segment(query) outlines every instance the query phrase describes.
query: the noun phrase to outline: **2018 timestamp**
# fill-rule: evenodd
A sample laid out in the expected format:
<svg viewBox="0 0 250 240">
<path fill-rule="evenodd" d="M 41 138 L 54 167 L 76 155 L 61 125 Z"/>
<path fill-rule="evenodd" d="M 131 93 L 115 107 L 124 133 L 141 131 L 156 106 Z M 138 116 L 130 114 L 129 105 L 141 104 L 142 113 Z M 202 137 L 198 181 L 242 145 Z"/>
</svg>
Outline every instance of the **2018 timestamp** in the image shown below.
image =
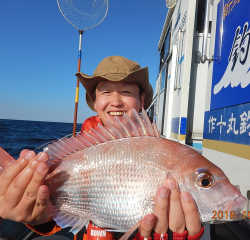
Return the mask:
<svg viewBox="0 0 250 240">
<path fill-rule="evenodd" d="M 213 216 L 212 219 L 235 219 L 240 218 L 236 216 L 234 211 L 229 211 L 231 212 L 227 211 L 223 212 L 224 211 L 214 211 L 212 212 Z M 242 214 L 243 214 L 243 218 L 250 218 L 250 211 L 246 212 L 247 211 L 243 211 Z"/>
</svg>

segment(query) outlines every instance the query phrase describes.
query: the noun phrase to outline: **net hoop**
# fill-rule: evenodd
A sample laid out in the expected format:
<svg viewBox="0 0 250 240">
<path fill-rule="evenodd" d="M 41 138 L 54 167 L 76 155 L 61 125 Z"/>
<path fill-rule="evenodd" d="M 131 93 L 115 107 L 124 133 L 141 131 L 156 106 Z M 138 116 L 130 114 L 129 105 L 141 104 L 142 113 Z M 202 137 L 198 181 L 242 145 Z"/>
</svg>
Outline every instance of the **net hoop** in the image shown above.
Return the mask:
<svg viewBox="0 0 250 240">
<path fill-rule="evenodd" d="M 177 1 L 178 0 L 166 0 L 166 5 L 168 8 L 172 8 L 176 5 Z"/>
<path fill-rule="evenodd" d="M 104 0 L 105 3 L 106 1 L 106 8 L 105 13 L 100 21 L 97 22 L 97 23 L 90 26 L 82 27 L 76 26 L 78 25 L 74 23 L 68 19 L 68 18 L 62 9 L 60 2 L 71 2 L 71 3 L 74 1 L 70 0 L 72 1 L 62 0 L 57 0 L 58 7 L 60 11 L 63 16 L 67 21 L 68 22 L 74 27 L 78 30 L 85 31 L 85 30 L 93 28 L 100 24 L 105 18 L 107 14 L 108 10 L 108 5 L 109 7 L 108 0 Z M 79 14 L 81 14 L 81 13 L 76 7 L 71 4 L 73 10 Z M 94 0 L 95 3 L 98 0 Z M 91 16 L 90 13 L 89 15 Z M 86 0 L 88 1 L 90 0 Z"/>
</svg>

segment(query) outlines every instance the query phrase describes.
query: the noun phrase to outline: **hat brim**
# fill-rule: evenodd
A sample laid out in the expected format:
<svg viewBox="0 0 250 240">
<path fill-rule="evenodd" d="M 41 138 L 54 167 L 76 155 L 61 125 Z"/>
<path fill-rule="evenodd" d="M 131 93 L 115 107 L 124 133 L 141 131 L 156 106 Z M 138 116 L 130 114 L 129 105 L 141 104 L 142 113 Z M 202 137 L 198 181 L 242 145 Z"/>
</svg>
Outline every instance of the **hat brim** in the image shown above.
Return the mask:
<svg viewBox="0 0 250 240">
<path fill-rule="evenodd" d="M 92 77 L 83 73 L 79 72 L 75 74 L 79 80 L 84 87 L 86 91 L 86 101 L 91 110 L 95 111 L 94 106 L 95 97 L 94 96 L 94 90 L 99 82 L 107 80 L 117 82 L 115 81 L 128 82 L 132 82 L 137 83 L 142 87 L 143 91 L 145 94 L 144 104 L 144 108 L 147 109 L 150 105 L 152 101 L 153 94 L 153 90 L 151 84 L 147 81 L 145 81 L 145 79 L 149 79 L 148 72 L 148 67 L 144 67 L 146 68 L 141 68 L 125 76 L 124 77 L 124 73 L 109 74 L 102 76 L 94 76 Z"/>
</svg>

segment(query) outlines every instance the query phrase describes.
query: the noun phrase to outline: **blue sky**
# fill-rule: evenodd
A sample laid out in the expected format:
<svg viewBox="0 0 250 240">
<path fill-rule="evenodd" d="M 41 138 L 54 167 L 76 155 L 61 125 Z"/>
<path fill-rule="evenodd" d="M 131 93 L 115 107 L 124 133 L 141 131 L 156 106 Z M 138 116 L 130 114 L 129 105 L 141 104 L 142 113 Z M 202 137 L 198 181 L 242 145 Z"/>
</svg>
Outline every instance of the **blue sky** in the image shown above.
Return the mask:
<svg viewBox="0 0 250 240">
<path fill-rule="evenodd" d="M 10 119 L 67 122 L 73 122 L 76 80 L 75 73 L 77 72 L 79 37 L 78 31 L 65 20 L 58 8 L 56 0 L 9 0 L 0 2 L 0 119 Z M 110 0 L 107 16 L 101 24 L 94 28 L 85 31 L 82 40 L 82 58 L 81 71 L 91 76 L 100 61 L 107 56 L 120 55 L 137 62 L 143 67 L 148 66 L 151 84 L 155 89 L 155 82 L 158 74 L 159 64 L 159 53 L 157 53 L 157 47 L 167 12 L 166 0 Z M 85 104 L 85 89 L 80 85 L 78 117 L 77 123 L 82 123 L 86 118 L 96 114 Z"/>
</svg>

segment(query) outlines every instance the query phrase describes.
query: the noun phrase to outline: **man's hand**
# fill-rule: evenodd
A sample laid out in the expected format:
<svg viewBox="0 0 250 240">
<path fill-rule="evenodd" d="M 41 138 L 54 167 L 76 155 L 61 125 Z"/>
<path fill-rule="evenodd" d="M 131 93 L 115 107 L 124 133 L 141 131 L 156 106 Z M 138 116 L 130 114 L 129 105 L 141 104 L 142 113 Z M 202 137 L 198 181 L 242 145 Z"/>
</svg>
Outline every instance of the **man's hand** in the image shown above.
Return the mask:
<svg viewBox="0 0 250 240">
<path fill-rule="evenodd" d="M 142 220 L 138 231 L 142 237 L 147 238 L 152 236 L 152 230 L 161 235 L 167 232 L 168 228 L 174 233 L 183 233 L 186 228 L 188 236 L 194 236 L 198 234 L 201 230 L 202 226 L 200 220 L 198 210 L 194 201 L 190 194 L 188 192 L 184 192 L 180 193 L 179 188 L 176 182 L 172 179 L 167 179 L 165 186 L 161 187 L 157 190 L 155 202 L 154 214 L 150 214 L 145 216 Z"/>
<path fill-rule="evenodd" d="M 7 169 L 1 174 L 0 179 L 0 217 L 14 221 L 27 223 L 34 225 L 45 223 L 49 219 L 48 202 L 49 192 L 47 186 L 43 185 L 45 179 L 48 173 L 49 169 L 46 163 L 48 159 L 48 153 L 42 152 L 37 155 L 33 151 L 23 150 L 20 154 L 19 159 L 9 165 Z"/>
</svg>

